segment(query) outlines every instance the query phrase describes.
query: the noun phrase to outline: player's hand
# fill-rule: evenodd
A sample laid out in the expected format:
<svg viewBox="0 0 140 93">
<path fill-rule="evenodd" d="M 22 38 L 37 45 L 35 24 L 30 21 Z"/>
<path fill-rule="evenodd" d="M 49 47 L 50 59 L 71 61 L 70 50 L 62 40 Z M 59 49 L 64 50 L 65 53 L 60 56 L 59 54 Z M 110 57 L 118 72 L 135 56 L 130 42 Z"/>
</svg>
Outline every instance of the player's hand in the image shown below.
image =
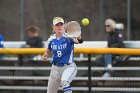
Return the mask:
<svg viewBox="0 0 140 93">
<path fill-rule="evenodd" d="M 81 38 L 81 34 L 78 38 L 77 36 L 78 43 L 83 43 L 83 39 Z"/>
<path fill-rule="evenodd" d="M 81 35 L 78 37 L 76 38 L 80 40 L 81 39 Z"/>
</svg>

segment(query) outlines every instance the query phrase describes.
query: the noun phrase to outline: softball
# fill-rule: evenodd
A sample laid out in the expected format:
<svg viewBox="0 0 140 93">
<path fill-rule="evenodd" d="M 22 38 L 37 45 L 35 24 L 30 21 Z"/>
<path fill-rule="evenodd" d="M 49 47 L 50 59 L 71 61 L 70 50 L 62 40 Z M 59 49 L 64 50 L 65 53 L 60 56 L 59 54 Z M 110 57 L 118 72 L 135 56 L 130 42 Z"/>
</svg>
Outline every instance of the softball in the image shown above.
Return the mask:
<svg viewBox="0 0 140 93">
<path fill-rule="evenodd" d="M 84 18 L 83 20 L 82 18 L 82 24 L 85 26 L 89 25 L 89 19 L 88 18 Z"/>
</svg>

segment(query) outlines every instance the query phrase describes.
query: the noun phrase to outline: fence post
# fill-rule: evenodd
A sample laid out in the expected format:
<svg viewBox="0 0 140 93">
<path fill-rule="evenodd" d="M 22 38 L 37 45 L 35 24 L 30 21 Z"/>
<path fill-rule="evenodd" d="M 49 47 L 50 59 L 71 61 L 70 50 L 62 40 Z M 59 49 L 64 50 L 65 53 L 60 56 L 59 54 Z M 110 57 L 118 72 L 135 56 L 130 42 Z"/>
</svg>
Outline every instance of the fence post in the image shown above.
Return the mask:
<svg viewBox="0 0 140 93">
<path fill-rule="evenodd" d="M 91 60 L 91 54 L 88 54 L 88 90 L 89 88 L 88 93 L 91 93 L 91 63 L 92 65 Z"/>
<path fill-rule="evenodd" d="M 23 55 L 18 55 L 18 59 L 19 63 L 17 61 L 17 64 L 18 66 L 22 66 L 23 64 Z"/>
</svg>

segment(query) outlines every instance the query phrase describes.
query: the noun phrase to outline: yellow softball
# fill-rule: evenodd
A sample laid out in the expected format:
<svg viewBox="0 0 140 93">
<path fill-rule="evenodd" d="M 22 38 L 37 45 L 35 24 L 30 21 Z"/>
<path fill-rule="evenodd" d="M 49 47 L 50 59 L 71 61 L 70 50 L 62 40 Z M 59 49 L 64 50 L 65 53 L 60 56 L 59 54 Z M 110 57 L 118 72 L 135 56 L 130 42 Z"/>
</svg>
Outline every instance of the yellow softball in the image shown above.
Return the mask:
<svg viewBox="0 0 140 93">
<path fill-rule="evenodd" d="M 83 20 L 82 18 L 82 24 L 85 26 L 89 25 L 89 19 L 88 18 L 84 18 Z"/>
</svg>

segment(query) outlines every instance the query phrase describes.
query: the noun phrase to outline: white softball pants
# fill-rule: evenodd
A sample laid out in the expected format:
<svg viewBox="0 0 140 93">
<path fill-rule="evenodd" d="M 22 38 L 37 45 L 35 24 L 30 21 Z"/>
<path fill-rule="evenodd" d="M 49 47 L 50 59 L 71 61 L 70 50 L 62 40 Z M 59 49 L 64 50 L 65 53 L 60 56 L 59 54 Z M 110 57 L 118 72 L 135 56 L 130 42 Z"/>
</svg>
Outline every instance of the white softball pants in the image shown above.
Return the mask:
<svg viewBox="0 0 140 93">
<path fill-rule="evenodd" d="M 77 68 L 74 62 L 69 65 L 66 65 L 62 67 L 57 67 L 59 66 L 52 65 L 51 71 L 48 83 L 48 86 L 47 93 L 57 93 L 57 91 L 58 91 L 60 86 L 62 86 L 64 93 L 72 93 L 72 91 L 70 85 L 70 84 L 76 75 L 77 73 Z"/>
</svg>

